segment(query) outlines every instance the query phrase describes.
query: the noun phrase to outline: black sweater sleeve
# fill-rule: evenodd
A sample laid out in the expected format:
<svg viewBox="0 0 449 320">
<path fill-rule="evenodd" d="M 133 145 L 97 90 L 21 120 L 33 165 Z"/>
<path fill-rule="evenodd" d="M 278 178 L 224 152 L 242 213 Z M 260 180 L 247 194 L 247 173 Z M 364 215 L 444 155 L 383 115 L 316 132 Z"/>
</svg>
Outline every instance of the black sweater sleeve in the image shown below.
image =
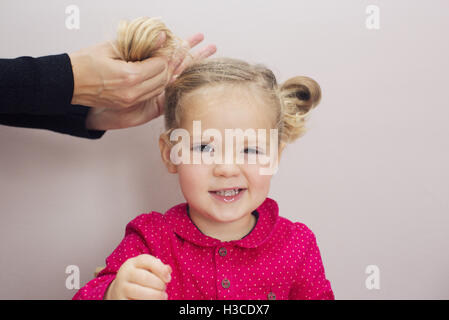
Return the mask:
<svg viewBox="0 0 449 320">
<path fill-rule="evenodd" d="M 35 58 L 26 56 L 13 59 L 0 59 L 0 124 L 19 127 L 45 129 L 80 137 L 95 139 L 101 138 L 106 131 L 86 130 L 85 123 L 89 107 L 71 104 L 74 86 L 73 73 L 70 58 L 65 52 L 64 54 L 54 55 Z"/>
</svg>

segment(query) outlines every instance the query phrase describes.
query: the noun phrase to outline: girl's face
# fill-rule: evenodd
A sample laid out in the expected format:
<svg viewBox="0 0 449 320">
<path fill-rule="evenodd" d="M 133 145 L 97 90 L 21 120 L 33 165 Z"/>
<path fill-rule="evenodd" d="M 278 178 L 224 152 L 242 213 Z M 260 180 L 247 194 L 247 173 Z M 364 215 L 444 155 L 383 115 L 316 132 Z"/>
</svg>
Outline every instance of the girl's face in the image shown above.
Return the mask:
<svg viewBox="0 0 449 320">
<path fill-rule="evenodd" d="M 234 223 L 248 219 L 252 211 L 258 207 L 267 197 L 272 176 L 260 173 L 261 163 L 257 159 L 255 163 L 249 163 L 248 158 L 250 153 L 257 153 L 258 147 L 257 141 L 253 141 L 246 136 L 242 148 L 236 149 L 236 138 L 233 138 L 232 148 L 227 148 L 225 129 L 252 129 L 257 133 L 257 129 L 265 129 L 269 141 L 269 133 L 273 126 L 273 112 L 255 89 L 243 86 L 220 85 L 197 89 L 182 98 L 183 118 L 180 126 L 190 133 L 190 163 L 182 163 L 175 165 L 167 160 L 167 149 L 160 144 L 164 160 L 170 172 L 178 173 L 181 189 L 185 198 L 189 205 L 191 218 L 202 219 L 204 225 L 215 225 L 225 223 Z M 222 163 L 193 163 L 193 157 L 204 155 L 213 156 L 220 148 L 223 158 Z M 211 138 L 204 138 L 203 134 L 206 129 L 216 129 L 221 135 L 222 139 L 221 144 Z M 200 140 L 194 140 L 194 120 L 199 121 L 201 128 Z M 240 189 L 236 196 L 232 194 L 227 196 L 216 192 L 225 189 Z M 259 151 L 269 155 L 269 148 L 279 146 L 270 146 L 264 143 Z M 233 162 L 225 163 L 225 155 L 229 151 L 233 156 Z M 243 153 L 243 163 L 238 163 L 236 159 L 237 153 Z M 278 155 L 279 159 L 282 151 L 279 147 Z"/>
</svg>

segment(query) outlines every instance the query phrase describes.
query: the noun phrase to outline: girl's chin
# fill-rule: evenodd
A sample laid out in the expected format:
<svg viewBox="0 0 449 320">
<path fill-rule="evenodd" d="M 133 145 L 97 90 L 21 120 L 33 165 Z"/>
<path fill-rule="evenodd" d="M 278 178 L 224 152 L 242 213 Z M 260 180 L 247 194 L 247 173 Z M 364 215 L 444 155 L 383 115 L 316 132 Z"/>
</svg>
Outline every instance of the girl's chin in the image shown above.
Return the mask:
<svg viewBox="0 0 449 320">
<path fill-rule="evenodd" d="M 214 207 L 215 208 L 208 207 L 205 212 L 206 217 L 211 221 L 218 223 L 231 223 L 239 220 L 245 217 L 245 210 L 241 210 L 228 208 L 227 209 Z"/>
</svg>

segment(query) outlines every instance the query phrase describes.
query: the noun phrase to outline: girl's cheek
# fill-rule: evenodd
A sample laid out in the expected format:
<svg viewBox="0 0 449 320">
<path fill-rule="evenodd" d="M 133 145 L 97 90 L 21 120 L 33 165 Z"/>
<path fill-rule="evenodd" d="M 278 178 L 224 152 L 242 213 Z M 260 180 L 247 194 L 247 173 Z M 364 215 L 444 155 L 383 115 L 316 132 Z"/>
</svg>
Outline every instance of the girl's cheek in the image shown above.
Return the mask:
<svg viewBox="0 0 449 320">
<path fill-rule="evenodd" d="M 207 183 L 209 182 L 207 169 L 203 165 L 193 164 L 180 164 L 178 167 L 178 172 L 179 176 L 180 184 L 183 189 L 187 191 L 190 189 L 195 190 L 199 188 L 207 188 Z"/>
<path fill-rule="evenodd" d="M 249 165 L 245 167 L 246 171 L 246 176 L 251 189 L 256 190 L 259 192 L 263 193 L 267 193 L 269 191 L 269 187 L 271 182 L 272 175 L 264 175 L 260 174 L 260 166 L 256 165 Z"/>
<path fill-rule="evenodd" d="M 265 176 L 261 175 L 259 179 L 255 181 L 255 185 L 256 183 L 257 185 L 258 190 L 262 193 L 268 193 L 270 185 L 271 179 L 271 177 L 269 176 Z"/>
</svg>

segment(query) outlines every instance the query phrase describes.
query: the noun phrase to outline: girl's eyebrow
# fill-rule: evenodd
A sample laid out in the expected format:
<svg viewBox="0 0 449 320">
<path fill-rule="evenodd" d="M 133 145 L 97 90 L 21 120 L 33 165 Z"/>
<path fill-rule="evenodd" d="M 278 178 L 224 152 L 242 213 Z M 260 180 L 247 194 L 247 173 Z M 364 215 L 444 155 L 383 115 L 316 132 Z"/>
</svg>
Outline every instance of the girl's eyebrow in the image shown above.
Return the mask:
<svg viewBox="0 0 449 320">
<path fill-rule="evenodd" d="M 211 142 L 213 141 L 211 139 L 205 140 L 206 139 L 202 139 L 198 141 L 201 143 L 205 143 L 207 144 Z M 194 141 L 193 137 L 190 141 L 191 141 L 192 144 Z"/>
<path fill-rule="evenodd" d="M 257 144 L 257 142 L 261 143 L 265 143 L 266 141 L 266 140 L 263 136 L 262 139 L 258 139 L 257 137 L 249 139 L 248 136 L 244 136 L 244 142 L 247 143 L 252 143 Z M 212 137 L 209 137 L 209 139 L 202 138 L 200 142 L 200 143 L 204 143 L 207 144 L 211 142 L 215 142 L 215 140 L 212 140 Z M 193 143 L 194 139 L 191 139 L 191 143 Z M 233 137 L 234 139 L 235 141 L 235 137 Z M 221 139 L 224 140 L 224 138 Z"/>
</svg>

